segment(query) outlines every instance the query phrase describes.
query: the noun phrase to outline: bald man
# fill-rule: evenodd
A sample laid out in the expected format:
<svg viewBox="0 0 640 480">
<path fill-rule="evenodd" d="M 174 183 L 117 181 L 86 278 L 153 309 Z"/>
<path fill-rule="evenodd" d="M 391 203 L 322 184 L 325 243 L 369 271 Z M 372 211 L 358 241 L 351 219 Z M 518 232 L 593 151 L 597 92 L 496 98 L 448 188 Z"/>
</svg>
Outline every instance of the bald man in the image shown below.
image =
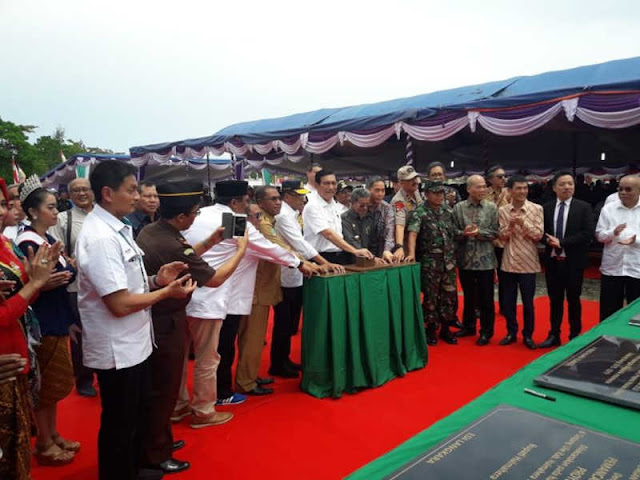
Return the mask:
<svg viewBox="0 0 640 480">
<path fill-rule="evenodd" d="M 88 179 L 82 178 L 77 178 L 69 183 L 68 188 L 70 199 L 73 204 L 72 208 L 59 213 L 57 224 L 49 230 L 50 235 L 65 244 L 65 253 L 70 257 L 74 257 L 76 240 L 81 230 L 87 215 L 93 208 L 94 197 Z M 96 396 L 97 392 L 93 385 L 94 379 L 93 371 L 83 365 L 82 358 L 81 321 L 77 307 L 77 297 L 78 287 L 77 280 L 67 287 L 70 303 L 76 319 L 70 330 L 72 360 L 76 382 L 76 389 L 80 395 L 91 397 Z"/>
<path fill-rule="evenodd" d="M 476 336 L 476 309 L 480 309 L 480 336 L 475 343 L 480 346 L 487 345 L 493 335 L 495 311 L 494 302 L 494 270 L 497 264 L 493 242 L 497 237 L 499 229 L 496 205 L 485 199 L 487 192 L 487 186 L 484 178 L 479 175 L 471 175 L 467 181 L 468 199 L 456 204 L 453 209 L 453 220 L 455 228 L 456 239 L 459 245 L 457 262 L 460 279 L 464 293 L 463 329 L 457 333 L 457 337 Z"/>
<path fill-rule="evenodd" d="M 636 175 L 627 175 L 621 179 L 618 188 L 619 202 L 612 202 L 604 206 L 601 212 L 596 229 L 596 237 L 599 242 L 604 243 L 601 265 L 600 269 L 602 274 L 600 297 L 600 321 L 604 320 L 621 308 L 626 300 L 627 304 L 640 297 L 640 178 Z"/>
</svg>

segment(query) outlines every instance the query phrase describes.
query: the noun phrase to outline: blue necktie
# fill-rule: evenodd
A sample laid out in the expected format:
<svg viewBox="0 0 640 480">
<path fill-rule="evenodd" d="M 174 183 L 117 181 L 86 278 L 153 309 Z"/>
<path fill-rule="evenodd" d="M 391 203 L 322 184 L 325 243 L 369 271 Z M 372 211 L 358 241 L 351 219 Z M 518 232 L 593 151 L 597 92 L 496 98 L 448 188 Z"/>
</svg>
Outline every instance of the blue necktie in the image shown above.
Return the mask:
<svg viewBox="0 0 640 480">
<path fill-rule="evenodd" d="M 564 233 L 564 215 L 565 203 L 560 201 L 556 223 L 556 236 L 560 241 L 563 237 Z M 562 249 L 556 249 L 556 254 L 560 254 L 562 251 Z"/>
</svg>

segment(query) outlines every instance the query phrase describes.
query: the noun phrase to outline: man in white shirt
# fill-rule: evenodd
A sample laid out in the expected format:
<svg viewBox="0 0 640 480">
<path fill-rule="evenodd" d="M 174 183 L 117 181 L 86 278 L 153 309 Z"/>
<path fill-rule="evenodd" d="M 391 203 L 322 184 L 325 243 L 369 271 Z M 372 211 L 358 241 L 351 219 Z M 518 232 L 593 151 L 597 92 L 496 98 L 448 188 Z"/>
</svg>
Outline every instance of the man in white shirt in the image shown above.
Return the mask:
<svg viewBox="0 0 640 480">
<path fill-rule="evenodd" d="M 302 309 L 303 274 L 297 270 L 281 266 L 282 301 L 275 306 L 270 355 L 271 365 L 269 371 L 272 375 L 296 377 L 296 372 L 301 366 L 290 359 L 290 349 L 291 337 L 297 333 Z M 305 207 L 305 196 L 311 192 L 301 187 L 301 182 L 294 180 L 285 180 L 282 184 L 283 201 L 280 213 L 275 216 L 276 222 L 275 226 L 276 232 L 293 250 L 301 254 L 304 258 L 325 266 L 335 272 L 344 273 L 344 268 L 339 265 L 330 263 L 324 258 L 304 239 L 300 213 Z"/>
<path fill-rule="evenodd" d="M 138 196 L 135 166 L 119 161 L 104 161 L 95 167 L 90 178 L 97 205 L 87 217 L 76 244 L 76 257 L 78 261 L 78 295 L 79 311 L 83 321 L 84 365 L 96 371 L 100 387 L 102 411 L 98 443 L 99 480 L 135 480 L 139 469 L 141 441 L 144 435 L 145 416 L 148 409 L 150 375 L 148 359 L 152 350 L 153 334 L 149 307 L 166 298 L 184 298 L 196 288 L 188 275 L 175 280 L 187 265 L 177 262 L 163 266 L 156 276 L 148 278 L 142 260 L 143 253 L 133 239 L 131 227 L 122 221 L 132 211 Z"/>
<path fill-rule="evenodd" d="M 57 224 L 49 229 L 49 233 L 57 240 L 61 241 L 65 246 L 65 252 L 70 257 L 74 256 L 76 242 L 85 220 L 93 208 L 94 196 L 87 178 L 76 178 L 69 183 L 68 188 L 70 195 L 70 199 L 73 205 L 71 209 L 59 213 Z M 72 283 L 68 285 L 69 301 L 75 316 L 75 321 L 70 330 L 70 338 L 71 354 L 76 382 L 76 389 L 80 395 L 90 397 L 96 396 L 97 392 L 93 385 L 94 373 L 83 365 L 82 358 L 81 321 L 78 310 L 78 283 L 77 279 Z"/>
<path fill-rule="evenodd" d="M 240 317 L 251 313 L 258 261 L 264 259 L 289 267 L 302 268 L 300 260 L 290 252 L 266 240 L 251 223 L 247 223 L 249 242 L 246 253 L 235 271 L 224 284 L 216 288 L 203 287 L 196 290 L 187 308 L 187 314 L 190 323 L 211 322 L 217 326 L 212 333 L 218 337 L 211 340 L 211 345 L 217 348 L 218 356 L 214 361 L 202 365 L 196 348 L 196 364 L 200 373 L 194 376 L 193 402 L 190 401 L 186 385 L 186 369 L 183 373 L 181 389 L 172 420 L 176 420 L 191 414 L 191 409 L 205 411 L 214 408 L 210 403 L 217 397 L 217 404 L 237 404 L 245 400 L 244 396 L 233 392 L 231 369 L 235 356 L 235 344 Z M 209 234 L 213 226 L 222 225 L 222 213 L 246 214 L 249 206 L 248 183 L 243 181 L 224 181 L 216 183 L 216 205 L 203 208 L 191 227 L 183 235 L 192 244 L 198 243 Z M 203 253 L 202 258 L 215 269 L 236 253 L 236 239 L 227 239 Z"/>
<path fill-rule="evenodd" d="M 322 170 L 316 174 L 316 181 L 318 188 L 318 195 L 314 201 L 308 203 L 303 212 L 303 217 L 305 228 L 304 237 L 306 241 L 330 262 L 343 265 L 353 263 L 353 255 L 373 259 L 373 255 L 368 249 L 357 249 L 349 244 L 343 239 L 342 230 L 342 222 L 334 198 L 338 181 L 332 171 Z"/>
<path fill-rule="evenodd" d="M 596 237 L 604 246 L 600 270 L 602 274 L 600 296 L 600 321 L 604 320 L 623 307 L 624 301 L 630 303 L 640 296 L 640 178 L 636 175 L 627 175 L 620 180 L 619 187 L 619 202 L 611 202 L 602 209 L 596 229 Z"/>
</svg>

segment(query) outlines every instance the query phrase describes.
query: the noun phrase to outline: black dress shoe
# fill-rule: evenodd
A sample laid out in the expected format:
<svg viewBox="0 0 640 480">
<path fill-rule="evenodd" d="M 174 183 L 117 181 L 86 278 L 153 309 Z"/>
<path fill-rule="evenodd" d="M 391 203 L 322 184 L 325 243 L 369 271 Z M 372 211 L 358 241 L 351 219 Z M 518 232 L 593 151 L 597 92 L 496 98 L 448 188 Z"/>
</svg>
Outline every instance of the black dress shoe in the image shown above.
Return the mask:
<svg viewBox="0 0 640 480">
<path fill-rule="evenodd" d="M 425 331 L 426 337 L 426 341 L 427 345 L 433 346 L 437 345 L 437 337 L 436 333 L 434 329 L 426 328 Z"/>
<path fill-rule="evenodd" d="M 256 386 L 255 388 L 247 392 L 243 392 L 246 394 L 249 395 L 259 396 L 271 394 L 273 393 L 273 389 L 271 388 Z"/>
<path fill-rule="evenodd" d="M 86 397 L 96 397 L 97 395 L 97 391 L 93 385 L 89 384 L 90 385 L 85 385 L 77 386 L 76 389 L 79 395 Z"/>
<path fill-rule="evenodd" d="M 514 335 L 509 334 L 503 338 L 499 343 L 499 345 L 504 346 L 509 345 L 515 342 L 516 340 L 516 336 Z"/>
<path fill-rule="evenodd" d="M 256 382 L 259 386 L 272 384 L 274 382 L 273 378 L 269 377 L 263 378 L 258 377 L 260 378 L 257 378 Z"/>
<path fill-rule="evenodd" d="M 280 368 L 276 368 L 272 366 L 267 372 L 271 375 L 276 376 L 284 378 L 298 378 L 299 374 L 296 370 L 292 369 L 285 365 Z"/>
<path fill-rule="evenodd" d="M 462 323 L 458 320 L 456 320 L 449 326 L 459 329 L 463 329 L 464 327 Z"/>
<path fill-rule="evenodd" d="M 476 345 L 480 346 L 484 346 L 488 345 L 490 340 L 489 337 L 485 336 L 486 335 L 481 335 L 478 339 L 477 338 Z"/>
<path fill-rule="evenodd" d="M 536 345 L 534 341 L 533 341 L 531 337 L 526 337 L 523 339 L 523 343 L 528 349 L 532 350 L 536 349 Z"/>
<path fill-rule="evenodd" d="M 299 363 L 297 363 L 287 359 L 286 364 L 286 365 L 292 369 L 297 371 L 301 371 L 302 369 L 302 365 Z"/>
<path fill-rule="evenodd" d="M 455 332 L 455 336 L 460 338 L 462 337 L 475 336 L 476 334 L 476 332 L 472 330 L 464 328 L 456 333 Z"/>
<path fill-rule="evenodd" d="M 190 463 L 185 461 L 178 460 L 174 458 L 172 458 L 164 462 L 160 463 L 159 467 L 165 474 L 169 474 L 178 473 L 186 470 L 190 468 Z"/>
<path fill-rule="evenodd" d="M 182 449 L 185 445 L 185 441 L 183 440 L 176 440 L 175 442 L 174 440 L 172 447 L 172 451 L 176 451 Z"/>
<path fill-rule="evenodd" d="M 554 335 L 549 335 L 546 340 L 537 345 L 538 348 L 550 348 L 556 346 L 560 346 L 561 342 L 559 338 Z"/>
<path fill-rule="evenodd" d="M 440 335 L 440 339 L 444 342 L 451 345 L 456 345 L 458 342 L 454 335 L 450 332 L 445 332 L 447 333 L 441 333 Z"/>
</svg>

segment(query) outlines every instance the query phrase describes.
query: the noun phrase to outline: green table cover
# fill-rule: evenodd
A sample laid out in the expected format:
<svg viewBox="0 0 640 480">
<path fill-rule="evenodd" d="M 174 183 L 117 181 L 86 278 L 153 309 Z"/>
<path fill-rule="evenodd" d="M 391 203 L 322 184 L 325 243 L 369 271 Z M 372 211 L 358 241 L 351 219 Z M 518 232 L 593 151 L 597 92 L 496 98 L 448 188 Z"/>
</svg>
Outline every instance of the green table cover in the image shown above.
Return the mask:
<svg viewBox="0 0 640 480">
<path fill-rule="evenodd" d="M 380 386 L 395 377 L 404 375 L 408 371 L 424 367 L 427 362 L 427 351 L 420 300 L 420 265 L 412 264 L 359 273 L 349 273 L 337 276 L 313 277 L 305 281 L 304 294 L 304 319 L 302 333 L 302 356 L 303 374 L 301 386 L 303 391 L 320 398 L 329 396 L 340 397 L 344 391 L 351 393 L 363 388 Z"/>
<path fill-rule="evenodd" d="M 532 362 L 510 377 L 460 409 L 407 441 L 388 453 L 361 468 L 347 477 L 348 480 L 372 480 L 382 478 L 487 413 L 499 404 L 508 404 L 616 436 L 632 441 L 640 442 L 640 412 L 627 408 L 534 385 L 533 379 L 568 357 L 601 335 L 611 335 L 636 339 L 640 339 L 640 328 L 628 325 L 629 318 L 640 311 L 639 299 L 592 329 L 569 343 L 548 353 Z M 557 398 L 555 403 L 523 393 L 523 389 L 529 387 Z"/>
</svg>

